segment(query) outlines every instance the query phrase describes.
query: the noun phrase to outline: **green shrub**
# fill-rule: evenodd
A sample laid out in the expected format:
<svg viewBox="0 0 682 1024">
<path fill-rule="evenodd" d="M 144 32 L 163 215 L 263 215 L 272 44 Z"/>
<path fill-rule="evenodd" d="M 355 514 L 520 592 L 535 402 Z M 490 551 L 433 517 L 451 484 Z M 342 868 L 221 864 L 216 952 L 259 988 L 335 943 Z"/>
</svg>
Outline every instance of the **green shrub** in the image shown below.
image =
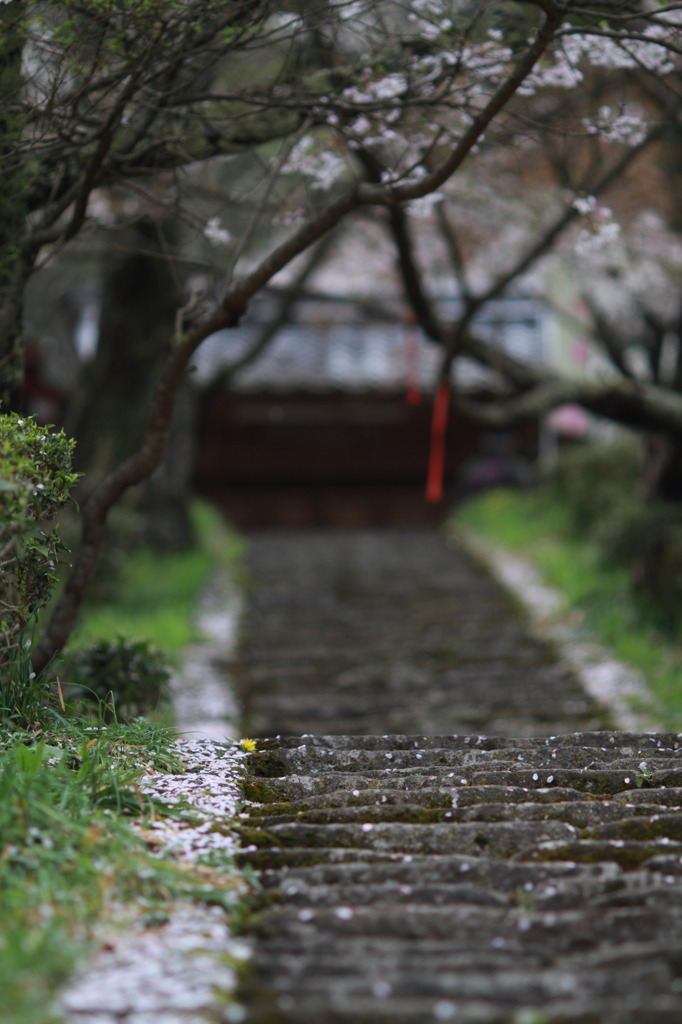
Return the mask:
<svg viewBox="0 0 682 1024">
<path fill-rule="evenodd" d="M 643 462 L 640 442 L 632 440 L 612 445 L 591 446 L 575 449 L 564 454 L 548 478 L 548 493 L 554 502 L 566 510 L 567 535 L 593 545 L 602 566 L 627 570 L 631 587 L 647 617 L 668 632 L 677 632 L 682 615 L 682 508 L 676 503 L 658 501 L 646 502 L 643 496 Z"/>
<path fill-rule="evenodd" d="M 682 611 L 682 511 L 678 505 L 656 503 L 641 510 L 640 515 L 624 528 L 618 538 L 622 558 L 627 558 L 632 565 L 632 583 L 650 618 L 669 633 L 679 634 Z"/>
<path fill-rule="evenodd" d="M 31 417 L 21 417 L 16 414 L 0 414 L 0 566 L 2 582 L 0 596 L 0 674 L 6 673 L 6 665 L 19 649 L 23 631 L 49 599 L 56 579 L 56 571 L 61 545 L 57 526 L 50 525 L 61 508 L 68 502 L 70 489 L 79 477 L 71 471 L 74 443 L 62 433 L 51 433 L 50 428 L 39 426 Z"/>
<path fill-rule="evenodd" d="M 572 531 L 581 536 L 588 534 L 597 535 L 596 539 L 607 538 L 621 522 L 627 522 L 642 505 L 643 462 L 640 442 L 634 439 L 607 445 L 589 445 L 570 449 L 563 453 L 547 477 L 547 488 L 558 504 L 567 509 Z"/>
<path fill-rule="evenodd" d="M 73 653 L 69 658 L 70 681 L 69 694 L 87 703 L 94 702 L 105 709 L 104 719 L 115 715 L 130 719 L 155 710 L 168 696 L 167 686 L 170 674 L 164 654 L 146 640 L 128 639 L 120 636 L 115 641 L 100 640 Z"/>
</svg>

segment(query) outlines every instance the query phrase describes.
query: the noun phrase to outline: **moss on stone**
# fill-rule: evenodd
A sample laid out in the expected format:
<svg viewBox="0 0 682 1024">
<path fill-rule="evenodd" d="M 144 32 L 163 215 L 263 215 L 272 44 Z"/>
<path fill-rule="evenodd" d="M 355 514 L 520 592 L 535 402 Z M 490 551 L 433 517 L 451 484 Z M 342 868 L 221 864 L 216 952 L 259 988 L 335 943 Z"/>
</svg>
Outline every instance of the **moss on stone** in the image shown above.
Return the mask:
<svg viewBox="0 0 682 1024">
<path fill-rule="evenodd" d="M 257 805 L 249 807 L 249 815 L 252 820 L 256 820 L 278 816 L 290 816 L 302 813 L 306 808 L 302 805 L 274 800 L 268 801 L 259 800 Z"/>
<path fill-rule="evenodd" d="M 265 782 L 249 778 L 243 781 L 241 786 L 244 797 L 246 800 L 262 804 L 271 804 L 280 802 L 278 796 Z"/>
<path fill-rule="evenodd" d="M 277 756 L 273 753 L 255 752 L 250 755 L 247 761 L 247 765 L 249 774 L 259 778 L 277 778 L 288 774 L 289 768 L 285 760 Z"/>
<path fill-rule="evenodd" d="M 532 856 L 534 862 L 570 861 L 583 864 L 596 864 L 608 861 L 616 862 L 624 871 L 636 871 L 643 863 L 660 853 L 660 849 L 653 846 L 625 843 L 616 845 L 604 842 L 581 842 L 573 844 L 548 844 L 534 851 Z"/>
<path fill-rule="evenodd" d="M 278 839 L 264 829 L 258 828 L 251 828 L 247 826 L 238 826 L 236 831 L 244 845 L 254 845 L 258 847 L 271 847 L 280 845 Z"/>
<path fill-rule="evenodd" d="M 329 856 L 306 848 L 286 849 L 278 848 L 275 852 L 267 849 L 247 852 L 241 852 L 236 855 L 236 860 L 239 865 L 248 864 L 257 871 L 262 872 L 270 870 L 279 871 L 295 867 L 310 867 L 329 862 Z"/>
</svg>

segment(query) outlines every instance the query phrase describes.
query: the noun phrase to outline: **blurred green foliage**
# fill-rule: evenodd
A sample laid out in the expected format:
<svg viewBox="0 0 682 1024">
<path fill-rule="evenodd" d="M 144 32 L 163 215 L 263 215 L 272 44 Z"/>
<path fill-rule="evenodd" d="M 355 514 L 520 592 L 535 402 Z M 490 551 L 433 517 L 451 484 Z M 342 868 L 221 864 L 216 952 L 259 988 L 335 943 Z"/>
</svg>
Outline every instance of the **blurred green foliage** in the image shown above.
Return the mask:
<svg viewBox="0 0 682 1024">
<path fill-rule="evenodd" d="M 193 546 L 182 551 L 162 552 L 146 544 L 137 545 L 129 539 L 135 535 L 134 526 L 116 530 L 124 539 L 122 545 L 114 535 L 112 545 L 105 554 L 103 569 L 90 592 L 70 641 L 70 650 L 104 640 L 114 641 L 120 636 L 141 637 L 162 649 L 172 662 L 186 645 L 200 637 L 195 620 L 198 598 L 214 574 L 223 570 L 233 579 L 239 579 L 244 542 L 224 519 L 218 509 L 204 502 L 195 500 L 191 505 L 190 514 L 195 541 Z"/>
<path fill-rule="evenodd" d="M 120 636 L 114 640 L 101 639 L 95 643 L 76 650 L 68 662 L 70 684 L 67 693 L 69 697 L 80 701 L 85 711 L 94 704 L 107 722 L 120 716 L 127 720 L 155 711 L 168 697 L 167 686 L 170 674 L 166 656 L 147 640 L 131 639 Z"/>
<path fill-rule="evenodd" d="M 73 441 L 66 438 L 63 432 L 55 433 L 48 427 L 39 426 L 33 418 L 0 413 L 0 675 L 19 647 L 24 630 L 50 598 L 56 579 L 57 565 L 62 548 L 58 527 L 52 523 L 60 510 L 69 500 L 70 491 L 79 476 L 72 472 Z"/>
</svg>

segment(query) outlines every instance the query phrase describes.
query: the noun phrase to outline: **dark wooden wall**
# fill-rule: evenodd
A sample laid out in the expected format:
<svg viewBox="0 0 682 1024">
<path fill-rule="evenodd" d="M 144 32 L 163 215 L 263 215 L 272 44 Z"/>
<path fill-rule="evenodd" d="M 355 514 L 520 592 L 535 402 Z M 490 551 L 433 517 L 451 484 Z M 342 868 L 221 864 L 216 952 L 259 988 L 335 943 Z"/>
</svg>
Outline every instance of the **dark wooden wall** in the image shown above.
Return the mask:
<svg viewBox="0 0 682 1024">
<path fill-rule="evenodd" d="M 424 497 L 430 435 L 431 402 L 409 407 L 402 395 L 330 393 L 257 393 L 217 392 L 203 408 L 195 481 L 196 491 L 220 503 L 233 523 L 246 527 L 277 525 L 363 525 L 389 523 L 415 524 L 437 521 L 457 497 L 456 474 L 464 462 L 482 452 L 481 427 L 456 413 L 451 414 L 447 434 L 445 475 L 446 491 L 443 505 L 429 505 Z M 534 426 L 513 436 L 515 448 L 534 456 L 535 430 Z"/>
</svg>

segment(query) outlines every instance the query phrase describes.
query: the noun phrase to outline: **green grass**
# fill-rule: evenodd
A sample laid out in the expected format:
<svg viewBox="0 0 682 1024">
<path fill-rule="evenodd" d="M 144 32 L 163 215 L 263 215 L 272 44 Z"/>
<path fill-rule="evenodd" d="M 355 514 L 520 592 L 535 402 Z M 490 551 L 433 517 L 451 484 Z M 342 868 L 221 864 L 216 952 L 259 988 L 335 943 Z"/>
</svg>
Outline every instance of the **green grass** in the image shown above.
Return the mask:
<svg viewBox="0 0 682 1024">
<path fill-rule="evenodd" d="M 501 489 L 489 492 L 468 502 L 457 511 L 454 520 L 484 539 L 523 554 L 539 568 L 545 580 L 564 595 L 567 605 L 583 612 L 585 626 L 601 642 L 612 648 L 617 656 L 637 669 L 645 676 L 650 688 L 660 703 L 663 723 L 667 728 L 682 729 L 682 660 L 679 649 L 654 626 L 632 589 L 628 569 L 606 565 L 595 542 L 575 536 L 571 529 L 570 508 L 552 498 L 551 491 L 521 492 Z"/>
<path fill-rule="evenodd" d="M 17 732 L 0 723 L 0 911 L 3 926 L 0 941 L 0 986 L 3 1024 L 47 1024 L 55 1019 L 54 992 L 64 984 L 86 951 L 94 923 L 117 907 L 133 905 L 149 913 L 162 911 L 178 898 L 205 899 L 206 879 L 152 856 L 126 822 L 132 817 L 142 820 L 171 811 L 142 797 L 133 783 L 148 768 L 165 771 L 181 770 L 169 733 L 140 720 L 130 725 L 88 726 L 54 718 L 40 738 Z"/>
<path fill-rule="evenodd" d="M 198 597 L 214 572 L 222 566 L 235 569 L 242 555 L 242 541 L 226 524 L 216 509 L 204 503 L 196 502 L 190 511 L 198 545 L 185 551 L 162 553 L 150 547 L 141 547 L 130 553 L 123 562 L 111 587 L 107 589 L 114 595 L 104 600 L 86 600 L 70 642 L 71 648 L 87 645 L 98 639 L 114 640 L 120 635 L 148 639 L 173 658 L 189 643 L 198 638 L 193 619 Z"/>
<path fill-rule="evenodd" d="M 2 1024 L 50 1024 L 57 1019 L 53 997 L 91 948 L 94 928 L 98 921 L 116 922 L 122 912 L 163 918 L 178 899 L 222 904 L 233 914 L 223 861 L 191 869 L 170 859 L 152 856 L 129 822 L 143 823 L 162 814 L 189 820 L 193 817 L 189 809 L 166 807 L 141 795 L 135 781 L 147 770 L 182 772 L 171 731 L 140 718 L 121 725 L 100 705 L 94 720 L 69 717 L 61 711 L 53 676 L 62 666 L 57 662 L 37 678 L 30 668 L 30 647 L 25 645 L 0 679 L 0 998 Z M 172 656 L 197 635 L 193 621 L 197 598 L 213 573 L 222 566 L 234 571 L 241 555 L 241 543 L 213 508 L 197 503 L 192 512 L 198 545 L 185 552 L 164 555 L 146 548 L 133 552 L 107 587 L 108 599 L 87 602 L 72 647 L 102 638 L 114 640 L 122 634 L 150 639 Z"/>
</svg>

